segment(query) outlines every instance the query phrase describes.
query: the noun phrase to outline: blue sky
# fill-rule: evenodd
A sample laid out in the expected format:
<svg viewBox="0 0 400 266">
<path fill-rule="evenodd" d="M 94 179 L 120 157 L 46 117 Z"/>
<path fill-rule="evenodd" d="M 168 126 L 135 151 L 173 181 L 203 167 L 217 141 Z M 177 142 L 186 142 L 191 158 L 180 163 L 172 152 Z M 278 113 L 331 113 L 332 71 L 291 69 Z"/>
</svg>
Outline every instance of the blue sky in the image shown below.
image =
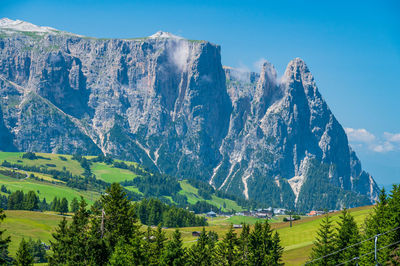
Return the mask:
<svg viewBox="0 0 400 266">
<path fill-rule="evenodd" d="M 266 59 L 276 66 L 278 73 L 282 74 L 288 62 L 295 57 L 303 57 L 313 74 L 321 92 L 330 107 L 342 125 L 347 128 L 350 141 L 363 163 L 363 167 L 373 175 L 379 184 L 400 183 L 400 1 L 208 1 L 162 1 L 82 0 L 56 1 L 52 0 L 34 1 L 2 0 L 0 6 L 0 17 L 23 20 L 42 26 L 50 26 L 58 29 L 89 36 L 122 38 L 148 36 L 159 30 L 167 31 L 191 39 L 203 39 L 222 45 L 222 64 L 257 71 L 256 62 L 262 59 Z"/>
</svg>

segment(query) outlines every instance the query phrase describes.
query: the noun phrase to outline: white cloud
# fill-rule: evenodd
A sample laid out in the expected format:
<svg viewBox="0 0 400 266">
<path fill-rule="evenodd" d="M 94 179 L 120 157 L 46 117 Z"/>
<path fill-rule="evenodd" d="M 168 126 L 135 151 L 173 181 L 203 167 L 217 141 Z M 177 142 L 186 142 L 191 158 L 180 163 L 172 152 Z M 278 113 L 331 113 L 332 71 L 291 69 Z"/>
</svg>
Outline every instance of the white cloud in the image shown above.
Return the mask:
<svg viewBox="0 0 400 266">
<path fill-rule="evenodd" d="M 265 58 L 261 58 L 255 62 L 254 61 L 254 65 L 253 63 L 255 69 L 259 72 L 261 71 L 263 65 L 267 60 Z"/>
<path fill-rule="evenodd" d="M 381 153 L 383 153 L 395 150 L 395 146 L 392 143 L 388 142 L 382 142 L 384 143 L 370 146 L 370 150 L 371 149 L 376 152 Z"/>
<path fill-rule="evenodd" d="M 180 71 L 185 71 L 188 63 L 189 55 L 190 52 L 188 42 L 184 40 L 175 39 L 171 39 L 168 44 L 169 44 L 169 56 L 172 61 L 177 67 Z"/>
<path fill-rule="evenodd" d="M 354 142 L 364 142 L 368 143 L 373 142 L 376 138 L 373 134 L 369 132 L 365 129 L 359 129 L 349 128 L 345 128 L 346 133 L 348 137 L 349 141 Z"/>
<path fill-rule="evenodd" d="M 384 136 L 387 140 L 391 142 L 395 142 L 400 144 L 400 133 L 394 134 L 388 132 L 384 132 Z"/>
<path fill-rule="evenodd" d="M 239 63 L 239 67 L 235 68 L 231 70 L 231 74 L 235 79 L 240 81 L 243 82 L 249 82 L 250 75 L 248 74 L 251 72 L 249 68 L 242 63 Z"/>
<path fill-rule="evenodd" d="M 379 153 L 384 153 L 399 150 L 400 152 L 400 133 L 394 133 L 396 134 L 385 132 L 381 137 L 377 137 L 373 134 L 365 129 L 344 128 L 348 137 L 349 141 L 354 147 L 365 148 L 371 151 Z"/>
</svg>

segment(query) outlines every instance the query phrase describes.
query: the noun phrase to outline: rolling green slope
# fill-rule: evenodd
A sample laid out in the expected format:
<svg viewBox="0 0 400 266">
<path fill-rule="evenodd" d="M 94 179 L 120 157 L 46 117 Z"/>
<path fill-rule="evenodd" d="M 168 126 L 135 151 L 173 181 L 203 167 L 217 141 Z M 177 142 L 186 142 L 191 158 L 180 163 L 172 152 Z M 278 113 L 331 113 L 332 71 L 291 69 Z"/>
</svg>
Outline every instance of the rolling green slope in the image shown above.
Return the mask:
<svg viewBox="0 0 400 266">
<path fill-rule="evenodd" d="M 70 155 L 66 155 L 39 153 L 34 154 L 39 158 L 33 159 L 23 158 L 24 153 L 20 152 L 0 152 L 0 164 L 6 161 L 16 166 L 8 167 L 0 166 L 0 169 L 7 170 L 29 175 L 33 174 L 40 180 L 35 180 L 29 177 L 23 180 L 3 175 L 0 175 L 0 185 L 5 185 L 10 191 L 21 190 L 27 192 L 31 190 L 35 191 L 42 200 L 44 196 L 49 203 L 55 196 L 60 197 L 66 197 L 69 201 L 76 197 L 82 196 L 91 204 L 98 198 L 102 190 L 90 187 L 86 190 L 81 188 L 77 189 L 50 174 L 31 170 L 27 171 L 20 169 L 22 166 L 39 167 L 47 171 L 56 170 L 60 172 L 69 172 L 73 175 L 83 177 L 85 170 L 81 163 Z M 96 156 L 83 156 L 90 161 L 89 166 L 91 173 L 95 176 L 97 180 L 110 184 L 114 182 L 132 181 L 142 174 L 149 176 L 154 175 L 144 170 L 137 164 L 133 162 L 114 160 L 110 163 L 96 160 Z M 199 189 L 190 184 L 186 179 L 179 182 L 180 189 L 176 193 L 187 198 L 187 204 L 194 204 L 199 201 L 205 201 L 216 208 L 213 210 L 220 209 L 223 211 L 241 211 L 244 209 L 238 203 L 231 199 L 219 197 L 213 193 L 209 199 L 206 199 L 199 194 Z M 136 196 L 133 198 L 149 197 L 143 190 L 141 191 L 136 185 L 128 184 L 124 187 Z M 170 195 L 159 195 L 158 197 L 166 202 L 173 204 L 177 204 L 172 194 Z M 132 166 L 138 167 L 136 172 L 129 168 Z M 122 167 L 117 164 L 124 164 Z"/>
<path fill-rule="evenodd" d="M 40 239 L 47 244 L 50 244 L 49 240 L 53 240 L 51 234 L 55 229 L 60 221 L 62 220 L 62 216 L 49 212 L 44 213 L 40 212 L 20 211 L 9 210 L 5 211 L 6 215 L 6 219 L 2 222 L 1 227 L 2 229 L 6 229 L 5 236 L 11 236 L 11 243 L 9 247 L 9 251 L 12 256 L 14 256 L 18 248 L 18 246 L 22 238 L 28 239 L 31 238 L 35 240 Z M 67 217 L 67 220 L 71 220 L 71 217 Z"/>
<path fill-rule="evenodd" d="M 5 234 L 11 236 L 12 242 L 10 248 L 10 254 L 15 254 L 19 242 L 23 237 L 27 238 L 32 237 L 34 240 L 39 238 L 48 243 L 51 238 L 51 234 L 59 222 L 62 218 L 62 216 L 49 212 L 41 213 L 42 212 L 19 211 L 5 211 L 7 217 L 1 225 L 2 229 L 7 229 Z M 318 216 L 314 217 L 310 217 L 294 222 L 292 228 L 289 227 L 289 223 L 281 222 L 271 223 L 271 227 L 279 232 L 284 249 L 283 260 L 286 265 L 301 265 L 305 263 L 310 253 L 315 237 L 323 216 Z M 208 222 L 210 225 L 206 227 L 207 232 L 211 230 L 217 232 L 221 240 L 228 230 L 230 224 L 238 222 L 234 216 L 232 217 L 218 217 L 213 221 Z M 366 206 L 348 210 L 354 217 L 359 227 L 361 227 L 365 219 L 372 210 L 372 206 Z M 184 246 L 191 246 L 195 241 L 197 237 L 192 237 L 192 231 L 201 231 L 203 227 L 186 227 L 180 229 L 183 238 Z M 339 212 L 331 214 L 335 224 L 341 212 Z M 168 237 L 170 237 L 175 229 L 165 229 Z M 235 229 L 236 233 L 240 234 L 241 229 Z"/>
<path fill-rule="evenodd" d="M 198 189 L 194 187 L 185 180 L 182 181 L 180 181 L 180 184 L 182 189 L 179 193 L 179 194 L 186 196 L 190 204 L 194 204 L 199 201 L 204 201 L 204 200 L 210 204 L 222 209 L 224 211 L 231 211 L 229 210 L 241 211 L 244 209 L 240 206 L 234 201 L 229 199 L 225 199 L 212 195 L 212 199 L 210 200 L 206 200 L 199 195 L 198 190 Z"/>
<path fill-rule="evenodd" d="M 99 193 L 92 191 L 87 191 L 75 189 L 66 186 L 61 184 L 54 184 L 47 182 L 43 182 L 35 180 L 30 179 L 26 179 L 22 180 L 5 176 L 0 174 L 0 185 L 6 185 L 7 189 L 12 191 L 21 190 L 25 193 L 30 191 L 34 191 L 38 195 L 40 199 L 46 198 L 46 201 L 49 202 L 55 197 L 65 197 L 70 202 L 74 198 L 79 199 L 82 195 L 89 204 L 93 204 L 93 203 L 100 195 Z"/>
</svg>

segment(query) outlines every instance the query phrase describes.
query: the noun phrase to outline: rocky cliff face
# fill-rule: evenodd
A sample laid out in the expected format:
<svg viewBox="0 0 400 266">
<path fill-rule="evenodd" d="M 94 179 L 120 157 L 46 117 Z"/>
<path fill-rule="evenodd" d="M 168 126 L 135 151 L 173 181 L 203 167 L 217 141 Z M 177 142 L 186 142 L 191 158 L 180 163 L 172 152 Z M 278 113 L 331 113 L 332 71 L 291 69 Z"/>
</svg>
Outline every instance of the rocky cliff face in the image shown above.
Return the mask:
<svg viewBox="0 0 400 266">
<path fill-rule="evenodd" d="M 289 63 L 282 80 L 277 81 L 275 68 L 266 61 L 260 74 L 242 72 L 221 66 L 220 47 L 205 41 L 190 41 L 165 33 L 158 33 L 147 38 L 126 40 L 89 38 L 40 27 L 28 32 L 19 29 L 4 20 L 0 25 L 0 149 L 62 153 L 109 154 L 119 158 L 137 161 L 153 169 L 173 175 L 197 178 L 208 182 L 218 189 L 236 193 L 277 206 L 296 207 L 302 210 L 325 207 L 332 208 L 371 203 L 377 196 L 377 186 L 370 175 L 362 171 L 360 161 L 349 147 L 346 134 L 319 93 L 311 73 L 301 59 L 295 59 Z M 311 196 L 324 199 L 317 202 Z"/>
</svg>

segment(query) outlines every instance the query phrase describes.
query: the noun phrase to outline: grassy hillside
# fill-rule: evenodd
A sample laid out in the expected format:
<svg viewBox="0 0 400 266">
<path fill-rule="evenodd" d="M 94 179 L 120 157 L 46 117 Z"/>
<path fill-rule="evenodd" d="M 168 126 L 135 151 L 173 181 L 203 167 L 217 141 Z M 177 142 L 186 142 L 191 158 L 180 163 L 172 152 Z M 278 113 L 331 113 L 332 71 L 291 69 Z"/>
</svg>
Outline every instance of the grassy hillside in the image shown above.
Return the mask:
<svg viewBox="0 0 400 266">
<path fill-rule="evenodd" d="M 5 185 L 10 191 L 21 190 L 27 192 L 31 190 L 35 191 L 42 200 L 44 196 L 49 203 L 55 196 L 62 197 L 66 197 L 69 201 L 76 197 L 82 196 L 91 204 L 98 198 L 102 190 L 90 188 L 86 190 L 82 189 L 77 189 L 68 185 L 65 181 L 60 180 L 60 178 L 56 179 L 51 174 L 43 173 L 37 171 L 13 169 L 24 166 L 39 167 L 47 171 L 56 170 L 60 172 L 69 172 L 73 175 L 82 176 L 85 171 L 81 164 L 78 160 L 74 160 L 72 155 L 64 155 L 40 153 L 35 153 L 38 158 L 34 159 L 23 158 L 24 153 L 20 152 L 0 152 L 0 163 L 6 161 L 18 167 L 8 167 L 0 166 L 0 169 L 7 170 L 29 175 L 33 174 L 41 180 L 35 180 L 31 178 L 23 179 L 19 179 L 3 175 L 0 175 L 0 186 Z M 86 159 L 91 160 L 90 167 L 91 173 L 95 175 L 98 180 L 103 181 L 110 184 L 116 182 L 132 181 L 140 175 L 136 172 L 129 169 L 125 169 L 118 167 L 109 162 L 107 163 L 93 160 L 96 156 L 85 156 Z M 214 206 L 214 210 L 219 209 L 223 211 L 240 211 L 244 209 L 236 202 L 230 199 L 218 197 L 213 193 L 210 200 L 199 195 L 199 190 L 185 180 L 179 182 L 181 190 L 176 192 L 180 195 L 187 196 L 187 204 L 194 204 L 199 201 L 205 201 Z M 126 189 L 136 194 L 138 198 L 146 196 L 137 186 L 131 185 L 126 185 Z M 117 160 L 112 161 L 125 164 L 126 168 L 133 166 L 139 167 L 137 163 Z M 159 196 L 165 201 L 176 204 L 172 195 Z M 150 174 L 141 168 L 139 173 Z"/>
<path fill-rule="evenodd" d="M 179 182 L 181 186 L 182 190 L 178 193 L 187 197 L 188 201 L 190 204 L 194 204 L 199 201 L 204 201 L 204 200 L 212 205 L 216 206 L 219 210 L 220 207 L 223 211 L 231 211 L 229 210 L 241 211 L 244 209 L 240 206 L 234 201 L 229 199 L 225 199 L 212 195 L 212 199 L 210 200 L 206 200 L 199 195 L 198 190 L 198 189 L 194 187 L 185 180 Z"/>
<path fill-rule="evenodd" d="M 9 247 L 9 250 L 12 256 L 16 253 L 19 243 L 23 238 L 27 239 L 31 238 L 35 240 L 40 239 L 45 243 L 49 244 L 52 238 L 51 234 L 62 218 L 62 216 L 49 212 L 43 213 L 39 212 L 21 211 L 17 211 L 9 210 L 5 212 L 7 217 L 6 218 L 1 225 L 1 229 L 6 229 L 5 236 L 11 236 L 12 241 Z M 72 218 L 67 216 L 67 219 L 70 220 Z"/>
<path fill-rule="evenodd" d="M 285 265 L 302 265 L 308 259 L 315 237 L 323 216 L 318 216 L 314 217 L 307 217 L 293 222 L 293 227 L 290 227 L 288 222 L 272 222 L 271 227 L 279 232 L 284 251 L 283 258 Z M 249 219 L 245 221 L 250 224 L 254 224 L 257 218 L 249 217 L 240 217 L 235 216 L 228 218 L 219 217 L 209 221 L 210 226 L 207 227 L 206 230 L 212 230 L 218 233 L 220 240 L 227 231 L 229 225 L 229 221 L 234 221 L 235 224 L 242 219 Z M 350 211 L 360 228 L 361 227 L 365 219 L 372 210 L 372 206 L 365 206 L 352 209 Z M 191 235 L 191 231 L 201 231 L 202 227 L 191 227 L 187 228 L 181 228 L 184 244 L 186 246 L 190 246 L 197 238 Z M 341 212 L 337 212 L 329 215 L 331 215 L 335 224 Z M 169 235 L 172 235 L 173 229 L 167 229 Z M 236 229 L 237 234 L 239 235 L 242 229 Z"/>
<path fill-rule="evenodd" d="M 271 223 L 271 227 L 279 232 L 281 238 L 282 244 L 285 249 L 283 259 L 286 265 L 302 265 L 307 259 L 309 255 L 320 223 L 323 216 L 318 216 L 314 217 L 308 217 L 294 222 L 291 229 L 288 222 L 279 222 Z M 6 211 L 7 217 L 1 227 L 7 229 L 7 235 L 11 235 L 13 243 L 10 248 L 11 254 L 15 253 L 18 244 L 23 235 L 26 238 L 32 237 L 34 239 L 40 238 L 47 243 L 51 238 L 51 234 L 62 217 L 53 213 L 46 213 L 22 211 Z M 207 231 L 211 230 L 217 232 L 221 240 L 228 229 L 230 222 L 235 223 L 242 221 L 243 217 L 237 217 L 218 217 L 210 220 L 209 224 L 206 228 Z M 181 228 L 184 246 L 189 247 L 196 241 L 197 237 L 193 237 L 191 233 L 194 231 L 201 231 L 203 227 L 188 227 L 186 228 Z M 360 227 L 364 220 L 372 209 L 371 205 L 349 210 L 354 217 Z M 252 224 L 256 221 L 263 221 L 255 218 L 247 217 L 246 222 Z M 340 212 L 331 214 L 334 222 L 337 222 Z M 174 229 L 166 229 L 168 238 L 173 234 Z M 240 235 L 240 229 L 234 230 Z"/>
<path fill-rule="evenodd" d="M 92 191 L 87 191 L 75 189 L 68 187 L 63 184 L 56 184 L 34 180 L 29 178 L 24 180 L 8 177 L 0 174 L 0 186 L 5 185 L 8 189 L 12 191 L 21 190 L 25 193 L 30 191 L 34 191 L 38 195 L 40 199 L 46 198 L 46 201 L 49 202 L 55 197 L 65 197 L 69 202 L 74 198 L 84 197 L 87 202 L 91 205 L 98 198 L 100 194 L 96 192 Z"/>
</svg>

